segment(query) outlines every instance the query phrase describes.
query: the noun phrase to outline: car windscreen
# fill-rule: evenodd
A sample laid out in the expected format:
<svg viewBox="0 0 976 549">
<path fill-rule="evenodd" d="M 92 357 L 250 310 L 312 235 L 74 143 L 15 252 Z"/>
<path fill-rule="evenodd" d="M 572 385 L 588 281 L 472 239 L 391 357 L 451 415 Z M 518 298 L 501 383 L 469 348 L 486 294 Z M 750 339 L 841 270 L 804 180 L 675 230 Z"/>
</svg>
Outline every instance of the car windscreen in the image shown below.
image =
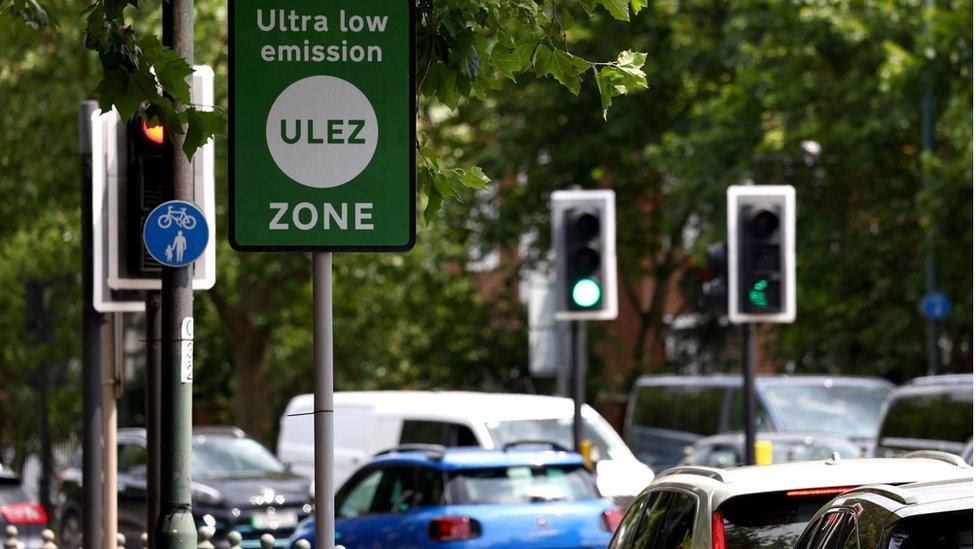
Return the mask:
<svg viewBox="0 0 976 549">
<path fill-rule="evenodd" d="M 791 492 L 777 492 L 739 496 L 731 498 L 720 505 L 718 509 L 723 521 L 725 537 L 725 548 L 730 549 L 767 549 L 792 547 L 801 534 L 807 523 L 820 507 L 832 499 L 837 494 L 809 495 L 803 491 L 798 491 L 798 496 Z"/>
<path fill-rule="evenodd" d="M 895 549 L 973 549 L 973 509 L 966 510 L 923 515 L 900 520 L 893 529 L 888 548 Z"/>
<path fill-rule="evenodd" d="M 889 391 L 884 385 L 851 385 L 830 380 L 820 384 L 777 384 L 764 386 L 762 390 L 771 410 L 783 421 L 778 430 L 799 431 L 822 431 L 842 434 L 851 437 L 875 438 L 882 404 Z"/>
<path fill-rule="evenodd" d="M 555 443 L 565 448 L 573 448 L 572 417 L 565 418 L 535 419 L 504 421 L 493 421 L 486 424 L 491 436 L 497 447 L 502 447 L 506 444 L 522 441 L 547 441 Z M 624 448 L 619 448 L 624 445 L 608 425 L 600 425 L 584 417 L 584 437 L 592 442 L 592 458 L 597 461 L 604 459 L 621 459 Z"/>
<path fill-rule="evenodd" d="M 589 473 L 581 466 L 514 466 L 457 470 L 450 474 L 448 487 L 454 504 L 507 504 L 530 503 L 553 501 L 570 501 L 600 498 L 599 493 Z"/>
<path fill-rule="evenodd" d="M 283 465 L 259 443 L 249 438 L 215 435 L 197 435 L 193 437 L 192 450 L 192 476 L 197 477 L 230 477 L 282 473 L 285 469 Z"/>
<path fill-rule="evenodd" d="M 925 394 L 907 393 L 892 400 L 889 404 L 879 437 L 890 437 L 949 441 L 963 443 L 967 442 L 973 435 L 973 406 L 972 385 L 960 385 Z"/>
</svg>

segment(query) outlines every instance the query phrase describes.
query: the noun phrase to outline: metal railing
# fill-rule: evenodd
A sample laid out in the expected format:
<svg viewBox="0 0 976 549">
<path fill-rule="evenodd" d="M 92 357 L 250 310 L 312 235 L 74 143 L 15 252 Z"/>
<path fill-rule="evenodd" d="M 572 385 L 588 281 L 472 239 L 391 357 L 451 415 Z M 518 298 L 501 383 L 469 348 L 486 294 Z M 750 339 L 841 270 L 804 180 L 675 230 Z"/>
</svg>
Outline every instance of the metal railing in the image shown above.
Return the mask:
<svg viewBox="0 0 976 549">
<path fill-rule="evenodd" d="M 34 549 L 26 547 L 24 542 L 18 539 L 18 529 L 14 526 L 7 526 L 5 532 L 6 537 L 2 549 Z M 202 526 L 197 529 L 198 535 L 197 549 L 216 549 L 211 540 L 214 534 L 214 529 L 207 526 Z M 54 532 L 49 529 L 44 529 L 41 534 L 42 542 L 39 549 L 57 549 Z M 239 532 L 233 531 L 228 534 L 227 539 L 231 549 L 241 549 L 242 536 Z M 260 549 L 274 549 L 277 540 L 270 534 L 266 533 L 260 537 Z M 312 549 L 310 543 L 305 539 L 297 541 L 294 545 L 295 549 Z M 117 549 L 125 549 L 126 537 L 121 534 L 117 534 Z M 148 548 L 148 535 L 143 533 L 140 540 L 142 549 Z M 336 546 L 336 549 L 344 549 L 343 546 Z"/>
</svg>

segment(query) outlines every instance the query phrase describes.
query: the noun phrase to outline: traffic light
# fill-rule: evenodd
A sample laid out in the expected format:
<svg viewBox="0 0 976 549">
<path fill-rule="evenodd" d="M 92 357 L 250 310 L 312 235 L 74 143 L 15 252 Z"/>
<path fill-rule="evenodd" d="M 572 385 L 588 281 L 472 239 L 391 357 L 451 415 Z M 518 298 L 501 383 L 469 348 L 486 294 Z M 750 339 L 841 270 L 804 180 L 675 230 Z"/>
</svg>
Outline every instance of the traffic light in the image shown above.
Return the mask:
<svg viewBox="0 0 976 549">
<path fill-rule="evenodd" d="M 709 279 L 704 281 L 702 287 L 702 305 L 719 313 L 727 314 L 728 308 L 728 251 L 726 242 L 709 244 L 706 249 L 706 261 L 710 275 Z"/>
<path fill-rule="evenodd" d="M 146 250 L 142 236 L 145 219 L 154 208 L 166 200 L 165 193 L 168 183 L 172 178 L 172 150 L 169 138 L 164 126 L 150 124 L 137 114 L 126 125 L 125 181 L 122 190 L 125 207 L 122 232 L 125 236 L 124 251 L 126 264 L 129 276 L 135 277 L 158 278 L 162 267 Z"/>
<path fill-rule="evenodd" d="M 734 323 L 770 322 L 789 323 L 795 319 L 795 192 L 793 186 L 731 186 L 728 190 L 729 280 L 729 319 Z"/>
<path fill-rule="evenodd" d="M 557 191 L 552 194 L 553 243 L 556 256 L 557 290 L 556 320 L 615 319 L 617 314 L 614 193 L 608 190 L 581 191 Z"/>
</svg>

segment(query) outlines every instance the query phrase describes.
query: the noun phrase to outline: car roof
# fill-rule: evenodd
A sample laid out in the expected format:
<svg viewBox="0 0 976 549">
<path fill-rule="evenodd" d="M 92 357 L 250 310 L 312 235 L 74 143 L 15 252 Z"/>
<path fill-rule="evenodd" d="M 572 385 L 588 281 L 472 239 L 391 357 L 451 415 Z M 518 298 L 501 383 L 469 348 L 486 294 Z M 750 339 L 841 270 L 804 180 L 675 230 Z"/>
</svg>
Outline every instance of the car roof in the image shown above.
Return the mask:
<svg viewBox="0 0 976 549">
<path fill-rule="evenodd" d="M 584 462 L 579 454 L 571 452 L 522 448 L 514 448 L 507 450 L 488 450 L 476 447 L 459 447 L 455 448 L 447 448 L 442 451 L 426 451 L 410 450 L 401 452 L 395 450 L 379 455 L 372 460 L 372 465 L 396 464 L 420 465 L 445 471 L 502 467 L 533 466 L 582 466 Z"/>
<path fill-rule="evenodd" d="M 205 435 L 216 436 L 228 436 L 238 438 L 247 437 L 246 433 L 238 427 L 225 425 L 207 425 L 203 426 L 195 426 L 192 431 L 194 436 Z M 116 435 L 122 439 L 129 440 L 137 439 L 140 440 L 145 440 L 147 436 L 146 429 L 139 427 L 129 427 L 127 428 L 119 428 Z"/>
<path fill-rule="evenodd" d="M 940 452 L 924 452 L 925 456 L 915 456 L 896 458 L 867 458 L 843 460 L 833 459 L 822 461 L 791 462 L 769 465 L 747 466 L 724 469 L 697 466 L 677 467 L 660 472 L 647 489 L 673 486 L 700 489 L 711 493 L 713 497 L 713 509 L 726 499 L 740 495 L 818 488 L 857 486 L 868 484 L 901 484 L 919 481 L 942 480 L 972 475 L 972 469 L 956 456 Z"/>
<path fill-rule="evenodd" d="M 973 509 L 973 478 L 971 474 L 963 477 L 931 481 L 910 483 L 899 486 L 876 484 L 859 487 L 838 496 L 829 503 L 828 507 L 848 507 L 860 501 L 869 502 L 882 508 L 900 518 L 949 511 Z"/>
<path fill-rule="evenodd" d="M 756 377 L 756 384 L 761 387 L 779 385 L 819 385 L 827 383 L 835 383 L 846 386 L 885 387 L 891 387 L 892 383 L 882 378 L 874 377 L 846 376 L 814 375 L 767 375 L 761 374 Z M 742 385 L 742 375 L 715 374 L 700 376 L 657 375 L 648 375 L 638 378 L 635 387 L 643 387 L 669 385 L 690 386 L 696 385 L 728 387 L 737 387 Z"/>
<path fill-rule="evenodd" d="M 455 415 L 459 417 L 474 418 L 484 422 L 529 419 L 542 419 L 571 417 L 573 413 L 573 402 L 569 398 L 540 395 L 455 391 L 341 391 L 334 394 L 334 405 L 369 405 L 379 414 L 409 415 L 414 417 Z M 295 396 L 288 405 L 288 413 L 313 408 L 313 394 Z M 584 415 L 590 417 L 595 413 L 588 406 L 584 406 Z"/>
<path fill-rule="evenodd" d="M 973 384 L 973 374 L 946 374 L 942 375 L 925 376 L 912 379 L 908 385 L 920 386 L 927 385 L 940 385 Z"/>
</svg>

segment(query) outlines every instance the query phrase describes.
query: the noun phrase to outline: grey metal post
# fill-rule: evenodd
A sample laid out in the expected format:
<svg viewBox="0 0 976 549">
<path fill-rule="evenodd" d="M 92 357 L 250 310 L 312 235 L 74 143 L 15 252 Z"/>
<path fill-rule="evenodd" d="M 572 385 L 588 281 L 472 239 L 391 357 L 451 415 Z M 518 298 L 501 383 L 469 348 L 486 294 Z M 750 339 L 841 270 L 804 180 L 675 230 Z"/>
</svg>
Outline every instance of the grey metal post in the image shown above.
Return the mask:
<svg viewBox="0 0 976 549">
<path fill-rule="evenodd" d="M 332 294 L 332 252 L 313 252 L 313 289 L 314 315 L 313 328 L 315 371 L 314 402 L 314 440 L 315 522 L 316 549 L 331 549 L 335 548 L 334 474 L 333 339 Z"/>
<path fill-rule="evenodd" d="M 146 296 L 146 362 L 145 409 L 147 440 L 147 525 L 155 525 L 159 515 L 160 462 L 161 458 L 160 445 L 161 399 L 160 394 L 161 375 L 160 360 L 161 324 L 160 312 L 161 300 L 159 291 L 147 291 Z M 156 549 L 156 536 L 148 536 L 148 549 Z"/>
<path fill-rule="evenodd" d="M 923 82 L 922 107 L 921 117 L 923 150 L 931 155 L 935 152 L 934 128 L 935 124 L 934 105 L 935 101 L 932 77 L 932 64 L 930 60 L 926 60 L 926 66 L 922 73 Z M 937 219 L 933 216 L 929 221 L 925 236 L 925 280 L 927 293 L 937 291 L 939 286 L 938 281 L 938 267 L 934 252 L 934 245 Z M 938 375 L 941 371 L 941 360 L 938 344 L 940 333 L 939 320 L 926 316 L 928 369 L 928 375 Z M 927 189 L 932 186 L 931 175 L 931 170 L 923 166 L 923 187 Z M 923 34 L 930 37 L 930 32 L 924 16 L 922 20 Z M 924 8 L 927 12 L 932 6 L 931 0 L 924 0 Z"/>
<path fill-rule="evenodd" d="M 184 326 L 193 327 L 192 264 L 181 268 L 163 268 L 162 291 L 161 401 L 167 412 L 160 425 L 161 462 L 160 467 L 160 501 L 159 518 L 155 529 L 157 549 L 196 548 L 197 534 L 191 510 L 192 381 L 181 379 L 181 363 Z M 163 43 L 172 49 L 191 65 L 193 60 L 193 0 L 170 0 L 163 3 Z M 171 196 L 166 198 L 193 201 L 193 181 L 191 165 L 182 150 L 184 134 L 171 135 L 173 184 Z M 170 98 L 177 111 L 185 108 L 176 99 Z"/>
<path fill-rule="evenodd" d="M 104 320 L 103 315 L 95 311 L 93 304 L 93 238 L 91 114 L 99 108 L 96 101 L 83 101 L 79 108 L 79 154 L 82 168 L 81 193 L 83 328 L 82 346 L 83 422 L 82 506 L 83 544 L 84 549 L 103 549 L 103 535 L 101 523 L 102 482 L 101 473 L 102 458 L 100 382 L 101 378 L 101 331 Z"/>
<path fill-rule="evenodd" d="M 103 330 L 103 349 L 108 351 L 102 353 L 101 378 L 100 388 L 102 403 L 102 424 L 103 445 L 102 456 L 103 486 L 102 517 L 105 549 L 114 549 L 118 546 L 115 542 L 118 532 L 118 493 L 117 474 L 118 466 L 117 443 L 117 405 L 115 391 L 115 373 L 116 349 L 117 323 L 121 323 L 121 313 L 111 313 L 108 317 L 107 329 Z"/>
<path fill-rule="evenodd" d="M 754 323 L 740 325 L 743 381 L 743 410 L 744 424 L 743 428 L 745 441 L 744 456 L 746 465 L 754 465 L 756 461 L 755 449 L 756 435 L 755 429 L 756 425 L 755 374 L 756 370 L 755 357 L 755 332 Z"/>
<path fill-rule="evenodd" d="M 585 402 L 586 352 L 586 334 L 584 321 L 574 319 L 571 323 L 572 386 L 572 395 L 574 407 L 573 422 L 573 435 L 574 451 L 581 452 L 582 443 L 585 438 L 582 414 L 582 406 Z"/>
</svg>

